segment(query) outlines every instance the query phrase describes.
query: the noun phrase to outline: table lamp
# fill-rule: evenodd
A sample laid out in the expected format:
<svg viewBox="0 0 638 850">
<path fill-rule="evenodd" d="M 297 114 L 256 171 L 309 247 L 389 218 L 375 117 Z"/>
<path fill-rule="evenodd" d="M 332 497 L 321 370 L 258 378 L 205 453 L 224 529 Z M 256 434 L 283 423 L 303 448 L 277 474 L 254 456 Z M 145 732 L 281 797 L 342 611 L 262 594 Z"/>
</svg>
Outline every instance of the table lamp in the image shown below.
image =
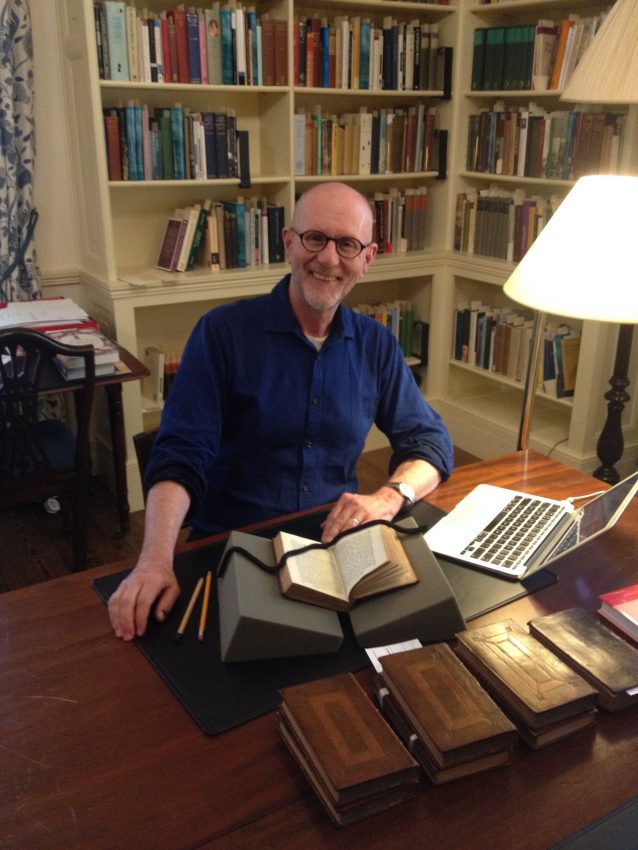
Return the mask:
<svg viewBox="0 0 638 850">
<path fill-rule="evenodd" d="M 512 299 L 534 309 L 536 313 L 525 385 L 524 400 L 517 448 L 527 448 L 529 428 L 535 395 L 546 314 L 621 323 L 611 390 L 605 395 L 609 402 L 607 420 L 596 449 L 603 465 L 594 474 L 606 481 L 619 480 L 613 465 L 622 455 L 623 443 L 620 417 L 628 396 L 625 390 L 629 383 L 627 376 L 634 323 L 638 323 L 638 246 L 636 224 L 638 205 L 638 177 L 598 175 L 582 177 L 574 186 L 506 282 L 503 291 Z"/>
<path fill-rule="evenodd" d="M 614 370 L 608 393 L 608 417 L 596 447 L 601 465 L 593 475 L 614 484 L 619 477 L 614 465 L 623 454 L 621 415 L 627 401 L 628 371 L 634 324 L 638 322 L 638 249 L 635 223 L 638 200 L 638 177 L 591 176 L 578 181 L 505 284 L 504 290 L 509 297 L 537 310 L 533 333 L 518 441 L 518 448 L 527 448 L 546 312 L 562 316 L 620 323 Z M 562 101 L 627 105 L 638 103 L 638 5 L 635 0 L 617 0 L 569 80 L 562 94 Z"/>
</svg>

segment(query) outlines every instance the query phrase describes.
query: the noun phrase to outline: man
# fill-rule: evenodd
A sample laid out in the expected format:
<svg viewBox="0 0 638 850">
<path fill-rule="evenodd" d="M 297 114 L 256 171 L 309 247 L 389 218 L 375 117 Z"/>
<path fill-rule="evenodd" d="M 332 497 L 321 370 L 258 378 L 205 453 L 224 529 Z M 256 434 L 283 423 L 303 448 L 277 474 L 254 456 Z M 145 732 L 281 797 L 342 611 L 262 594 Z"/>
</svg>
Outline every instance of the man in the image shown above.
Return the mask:
<svg viewBox="0 0 638 850">
<path fill-rule="evenodd" d="M 161 427 L 146 476 L 147 496 L 144 544 L 136 567 L 109 600 L 109 614 L 116 636 L 129 640 L 144 633 L 152 605 L 161 622 L 177 600 L 179 589 L 172 566 L 175 543 L 185 517 L 198 534 L 208 534 L 335 501 L 323 527 L 322 541 L 330 542 L 339 532 L 373 519 L 392 519 L 411 499 L 422 498 L 450 474 L 453 463 L 451 441 L 438 415 L 425 403 L 391 333 L 378 323 L 340 306 L 344 298 L 366 272 L 377 251 L 370 208 L 364 196 L 342 183 L 316 185 L 300 198 L 283 236 L 290 272 L 270 294 L 219 307 L 201 318 L 190 338 L 163 413 Z M 393 447 L 390 482 L 370 495 L 357 494 L 355 466 L 373 421 L 386 433 Z"/>
</svg>

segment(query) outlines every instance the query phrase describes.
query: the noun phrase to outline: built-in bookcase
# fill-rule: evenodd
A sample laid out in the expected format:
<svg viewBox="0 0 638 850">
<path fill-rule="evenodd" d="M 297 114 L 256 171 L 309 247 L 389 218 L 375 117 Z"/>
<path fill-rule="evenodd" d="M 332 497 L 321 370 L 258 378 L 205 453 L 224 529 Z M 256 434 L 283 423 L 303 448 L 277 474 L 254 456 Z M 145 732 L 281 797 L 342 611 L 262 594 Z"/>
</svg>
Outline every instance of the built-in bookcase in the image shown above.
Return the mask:
<svg viewBox="0 0 638 850">
<path fill-rule="evenodd" d="M 75 130 L 77 175 L 76 195 L 81 212 L 82 275 L 88 308 L 123 345 L 140 356 L 147 345 L 161 345 L 168 351 L 179 351 L 197 317 L 216 304 L 269 291 L 288 268 L 285 264 L 213 272 L 201 267 L 185 273 L 161 272 L 153 267 L 168 215 L 176 208 L 212 200 L 226 201 L 257 195 L 284 207 L 288 218 L 298 193 L 333 176 L 295 172 L 295 114 L 320 108 L 323 116 L 384 110 L 435 109 L 437 129 L 447 133 L 447 158 L 426 168 L 390 174 L 350 174 L 339 177 L 368 195 L 428 189 L 424 250 L 380 255 L 352 297 L 352 303 L 411 299 L 421 319 L 430 321 L 429 365 L 420 374 L 423 393 L 444 415 L 456 444 L 482 458 L 514 449 L 523 387 L 457 362 L 451 357 L 453 314 L 460 298 L 472 297 L 496 304 L 513 263 L 453 250 L 457 194 L 494 186 L 525 189 L 548 198 L 566 193 L 571 181 L 495 175 L 467 171 L 467 136 L 469 115 L 491 107 L 498 100 L 513 105 L 536 100 L 547 110 L 561 108 L 557 92 L 478 92 L 471 89 L 474 28 L 511 23 L 530 24 L 543 17 L 559 20 L 571 12 L 587 14 L 606 5 L 596 0 L 516 0 L 486 5 L 460 0 L 449 4 L 372 0 L 320 0 L 315 4 L 285 0 L 255 3 L 256 11 L 287 21 L 287 84 L 252 86 L 140 82 L 100 79 L 96 46 L 93 0 L 61 0 L 58 4 L 68 97 L 67 108 Z M 399 23 L 436 25 L 439 46 L 453 47 L 451 92 L 440 89 L 387 91 L 300 85 L 295 76 L 295 20 L 304 16 L 361 18 L 381 27 L 388 17 Z M 151 109 L 177 104 L 192 111 L 232 109 L 249 136 L 251 187 L 240 188 L 238 179 L 109 181 L 102 109 L 126 105 L 130 100 L 145 104 Z M 612 366 L 614 329 L 585 323 L 576 392 L 571 402 L 543 399 L 532 426 L 531 446 L 547 450 L 563 439 L 554 455 L 584 470 L 595 467 L 595 438 L 605 413 L 602 398 Z M 159 412 L 141 404 L 141 386 L 129 383 L 124 389 L 126 428 L 129 435 L 157 423 Z M 172 0 L 133 0 L 137 10 L 168 11 L 178 5 Z M 128 477 L 133 507 L 141 507 L 137 471 L 131 458 Z M 632 170 L 630 144 L 624 144 L 622 168 Z M 625 139 L 636 139 L 630 111 L 625 126 Z M 630 435 L 636 431 L 634 408 L 628 410 Z"/>
<path fill-rule="evenodd" d="M 477 90 L 472 84 L 475 36 L 476 28 L 525 27 L 549 19 L 558 24 L 572 14 L 587 18 L 609 7 L 611 3 L 581 0 L 507 0 L 491 4 L 461 3 L 458 17 L 456 82 L 452 121 L 454 132 L 450 166 L 448 226 L 449 247 L 458 246 L 446 266 L 445 280 L 437 280 L 432 304 L 433 314 L 447 317 L 447 325 L 438 337 L 441 355 L 430 359 L 428 391 L 444 416 L 457 444 L 484 458 L 515 447 L 522 403 L 523 383 L 455 359 L 453 352 L 454 330 L 452 317 L 458 304 L 473 302 L 491 306 L 508 306 L 501 289 L 516 262 L 458 248 L 459 228 L 458 195 L 479 193 L 501 196 L 517 193 L 555 208 L 573 184 L 573 179 L 483 172 L 468 169 L 468 134 L 472 116 L 497 109 L 502 110 L 523 110 L 531 103 L 539 113 L 589 109 L 586 105 L 561 102 L 560 90 L 502 89 Z M 612 370 L 616 328 L 595 323 L 569 320 L 583 335 L 574 397 L 555 399 L 539 388 L 530 437 L 531 446 L 590 472 L 596 465 L 595 444 L 606 410 L 602 397 Z M 636 173 L 635 153 L 636 117 L 632 110 L 613 108 L 622 116 L 623 134 L 617 169 L 620 173 Z M 636 442 L 636 406 L 626 411 L 626 446 Z M 549 321 L 560 322 L 562 317 L 549 317 Z M 595 111 L 611 111 L 599 106 Z"/>
</svg>

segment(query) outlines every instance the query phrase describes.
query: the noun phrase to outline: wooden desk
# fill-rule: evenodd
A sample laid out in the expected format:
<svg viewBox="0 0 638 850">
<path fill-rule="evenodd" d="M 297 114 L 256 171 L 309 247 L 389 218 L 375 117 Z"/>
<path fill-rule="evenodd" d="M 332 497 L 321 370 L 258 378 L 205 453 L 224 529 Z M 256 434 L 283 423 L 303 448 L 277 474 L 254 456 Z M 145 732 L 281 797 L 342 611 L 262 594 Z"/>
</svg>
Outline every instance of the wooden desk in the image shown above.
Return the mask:
<svg viewBox="0 0 638 850">
<path fill-rule="evenodd" d="M 637 711 L 633 709 L 613 715 L 601 714 L 594 729 L 534 753 L 519 745 L 510 766 L 434 788 L 424 781 L 416 799 L 346 829 L 336 831 L 279 738 L 274 712 L 214 738 L 204 736 L 134 645 L 119 642 L 112 636 L 104 609 L 89 584 L 91 578 L 116 571 L 116 564 L 0 595 L 0 848 L 167 849 L 194 847 L 218 850 L 325 848 L 400 848 L 544 850 L 636 795 Z M 475 622 L 511 617 L 523 624 L 536 615 L 577 605 L 595 611 L 598 593 L 637 581 L 638 500 L 612 531 L 562 561 L 559 582 L 532 596 L 515 602 Z M 430 498 L 446 510 L 479 481 L 490 481 L 536 493 L 562 497 L 598 489 L 601 483 L 530 451 L 462 468 Z M 362 683 L 370 685 L 369 671 L 362 672 Z"/>
<path fill-rule="evenodd" d="M 118 514 L 121 532 L 126 532 L 130 527 L 126 464 L 127 456 L 122 397 L 122 384 L 129 381 L 140 380 L 149 374 L 149 370 L 127 350 L 118 344 L 121 360 L 130 371 L 95 377 L 96 387 L 104 387 L 107 400 L 113 457 L 113 464 Z M 57 393 L 78 392 L 82 390 L 82 380 L 65 381 L 52 364 L 43 379 L 44 386 L 43 393 Z"/>
</svg>

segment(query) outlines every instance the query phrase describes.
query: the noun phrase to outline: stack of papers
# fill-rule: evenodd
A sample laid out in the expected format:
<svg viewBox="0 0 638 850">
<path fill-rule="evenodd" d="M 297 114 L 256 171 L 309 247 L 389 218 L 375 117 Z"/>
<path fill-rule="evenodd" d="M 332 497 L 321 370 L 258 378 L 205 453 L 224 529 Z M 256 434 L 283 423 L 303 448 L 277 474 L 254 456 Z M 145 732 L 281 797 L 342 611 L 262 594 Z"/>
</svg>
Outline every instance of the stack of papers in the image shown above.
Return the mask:
<svg viewBox="0 0 638 850">
<path fill-rule="evenodd" d="M 89 319 L 86 311 L 69 298 L 47 298 L 42 300 L 11 302 L 0 305 L 0 330 L 15 327 L 35 325 L 39 327 L 50 324 L 52 325 L 74 321 L 80 322 Z"/>
</svg>

